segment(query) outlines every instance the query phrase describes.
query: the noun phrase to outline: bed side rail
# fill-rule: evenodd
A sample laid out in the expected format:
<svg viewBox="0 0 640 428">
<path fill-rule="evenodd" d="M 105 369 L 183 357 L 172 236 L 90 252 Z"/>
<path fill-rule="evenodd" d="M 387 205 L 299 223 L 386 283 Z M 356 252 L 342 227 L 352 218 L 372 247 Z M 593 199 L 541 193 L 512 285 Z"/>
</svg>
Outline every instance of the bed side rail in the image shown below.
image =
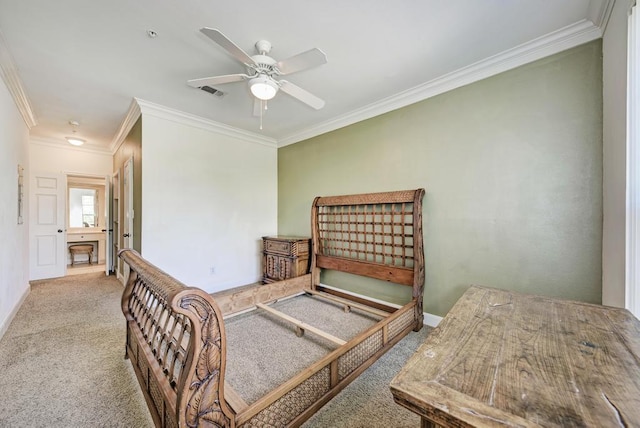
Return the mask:
<svg viewBox="0 0 640 428">
<path fill-rule="evenodd" d="M 416 321 L 414 316 L 415 302 L 411 302 L 333 351 L 253 403 L 237 415 L 237 427 L 260 427 L 277 426 L 298 427 L 367 368 L 415 327 Z"/>
<path fill-rule="evenodd" d="M 156 426 L 164 427 L 210 425 L 224 427 L 235 427 L 235 415 L 224 399 L 224 384 L 226 341 L 222 315 L 213 298 L 200 289 L 186 286 L 146 261 L 135 250 L 125 249 L 117 254 L 130 268 L 130 274 L 122 296 L 122 310 L 127 322 L 126 355 L 130 359 Z"/>
</svg>

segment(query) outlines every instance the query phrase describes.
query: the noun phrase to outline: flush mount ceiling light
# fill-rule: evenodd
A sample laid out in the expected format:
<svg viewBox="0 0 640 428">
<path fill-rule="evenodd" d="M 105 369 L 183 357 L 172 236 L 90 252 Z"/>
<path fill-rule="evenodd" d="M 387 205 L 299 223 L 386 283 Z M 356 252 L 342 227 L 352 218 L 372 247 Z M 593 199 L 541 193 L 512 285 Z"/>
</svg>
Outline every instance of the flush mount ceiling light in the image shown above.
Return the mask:
<svg viewBox="0 0 640 428">
<path fill-rule="evenodd" d="M 65 137 L 67 141 L 71 144 L 75 146 L 82 146 L 85 142 L 85 140 L 76 137 L 75 135 L 80 124 L 79 123 L 78 121 L 72 119 L 68 122 L 71 127 L 72 132 L 75 136 L 69 137 Z"/>
<path fill-rule="evenodd" d="M 249 83 L 252 94 L 258 99 L 266 101 L 272 99 L 276 94 L 279 88 L 277 84 L 269 77 L 261 73 L 258 77 L 251 79 Z"/>
<path fill-rule="evenodd" d="M 67 141 L 71 144 L 75 146 L 80 146 L 84 144 L 85 142 L 85 140 L 73 137 L 66 137 Z"/>
</svg>

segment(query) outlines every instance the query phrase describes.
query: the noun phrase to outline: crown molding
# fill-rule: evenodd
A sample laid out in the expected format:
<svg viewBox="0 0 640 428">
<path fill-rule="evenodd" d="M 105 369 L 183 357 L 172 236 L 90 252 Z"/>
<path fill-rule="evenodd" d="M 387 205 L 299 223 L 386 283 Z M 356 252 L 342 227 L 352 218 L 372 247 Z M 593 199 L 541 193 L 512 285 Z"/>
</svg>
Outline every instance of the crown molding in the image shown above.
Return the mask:
<svg viewBox="0 0 640 428">
<path fill-rule="evenodd" d="M 109 147 L 110 153 L 115 154 L 119 148 L 123 143 L 130 131 L 137 121 L 141 114 L 140 106 L 137 102 L 136 98 L 133 98 L 130 104 L 129 108 L 125 117 L 121 123 L 116 134 Z"/>
<path fill-rule="evenodd" d="M 29 129 L 35 126 L 37 122 L 30 102 L 25 91 L 16 66 L 12 56 L 1 33 L 0 34 L 0 74 L 18 109 L 25 123 Z"/>
<path fill-rule="evenodd" d="M 278 141 L 278 147 L 283 147 L 371 118 L 409 105 L 495 75 L 602 37 L 601 29 L 588 20 L 583 20 L 483 60 L 457 70 L 408 90 L 358 109 L 346 114 L 294 133 Z"/>
<path fill-rule="evenodd" d="M 596 27 L 600 29 L 602 34 L 604 34 L 612 11 L 614 6 L 615 0 L 591 0 L 589 4 L 588 17 Z"/>
<path fill-rule="evenodd" d="M 202 117 L 187 113 L 157 104 L 137 98 L 134 99 L 138 105 L 143 115 L 148 115 L 185 125 L 205 130 L 211 132 L 239 139 L 243 141 L 267 146 L 277 148 L 277 140 L 254 133 L 229 126 Z"/>
<path fill-rule="evenodd" d="M 112 152 L 108 148 L 94 147 L 89 147 L 85 145 L 81 146 L 73 146 L 68 143 L 62 142 L 56 139 L 49 138 L 43 137 L 30 137 L 30 144 L 34 145 L 38 145 L 56 148 L 76 152 L 81 151 L 94 154 L 107 155 L 111 156 Z"/>
</svg>

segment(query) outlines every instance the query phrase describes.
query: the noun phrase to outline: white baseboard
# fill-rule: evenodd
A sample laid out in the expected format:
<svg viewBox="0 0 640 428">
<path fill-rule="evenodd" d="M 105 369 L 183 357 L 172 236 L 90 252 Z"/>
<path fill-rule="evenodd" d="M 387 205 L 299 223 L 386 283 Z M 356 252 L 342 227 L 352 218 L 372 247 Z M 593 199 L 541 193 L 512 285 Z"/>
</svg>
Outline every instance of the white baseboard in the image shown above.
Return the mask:
<svg viewBox="0 0 640 428">
<path fill-rule="evenodd" d="M 443 317 L 428 313 L 424 312 L 424 323 L 429 326 L 432 327 L 437 327 L 440 322 L 441 320 L 442 322 Z"/>
<path fill-rule="evenodd" d="M 11 311 L 6 319 L 0 325 L 0 340 L 4 336 L 15 316 L 29 294 L 32 287 L 29 285 L 24 292 L 17 303 Z"/>
<path fill-rule="evenodd" d="M 401 308 L 401 305 L 396 304 L 385 301 L 356 293 L 332 286 L 320 283 L 321 286 L 329 289 L 339 291 L 346 294 L 356 297 L 362 298 L 378 303 L 397 308 Z M 442 319 L 442 317 L 432 314 L 424 312 L 424 323 L 431 327 L 436 327 Z"/>
</svg>

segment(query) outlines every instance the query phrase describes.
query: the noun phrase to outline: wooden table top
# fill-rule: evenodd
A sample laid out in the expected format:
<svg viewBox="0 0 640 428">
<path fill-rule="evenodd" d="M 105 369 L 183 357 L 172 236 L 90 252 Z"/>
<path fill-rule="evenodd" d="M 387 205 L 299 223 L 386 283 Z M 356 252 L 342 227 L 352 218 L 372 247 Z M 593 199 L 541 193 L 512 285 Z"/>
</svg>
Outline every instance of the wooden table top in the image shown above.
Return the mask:
<svg viewBox="0 0 640 428">
<path fill-rule="evenodd" d="M 640 322 L 628 310 L 473 286 L 461 298 L 390 384 L 395 401 L 438 425 L 461 427 L 531 426 L 560 427 L 621 427 L 640 426 Z"/>
</svg>

